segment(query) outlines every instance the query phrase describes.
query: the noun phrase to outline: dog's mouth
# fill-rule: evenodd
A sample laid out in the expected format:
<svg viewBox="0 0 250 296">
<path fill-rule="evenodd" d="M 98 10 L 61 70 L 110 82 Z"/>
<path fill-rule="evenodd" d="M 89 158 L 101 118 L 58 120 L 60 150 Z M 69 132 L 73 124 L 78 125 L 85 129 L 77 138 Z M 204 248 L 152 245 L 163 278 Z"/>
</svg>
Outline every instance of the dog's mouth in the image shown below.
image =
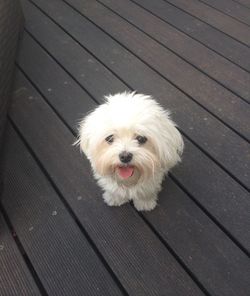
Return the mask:
<svg viewBox="0 0 250 296">
<path fill-rule="evenodd" d="M 117 169 L 118 174 L 120 178 L 124 179 L 128 179 L 129 178 L 133 175 L 134 171 L 134 166 L 118 166 Z"/>
</svg>

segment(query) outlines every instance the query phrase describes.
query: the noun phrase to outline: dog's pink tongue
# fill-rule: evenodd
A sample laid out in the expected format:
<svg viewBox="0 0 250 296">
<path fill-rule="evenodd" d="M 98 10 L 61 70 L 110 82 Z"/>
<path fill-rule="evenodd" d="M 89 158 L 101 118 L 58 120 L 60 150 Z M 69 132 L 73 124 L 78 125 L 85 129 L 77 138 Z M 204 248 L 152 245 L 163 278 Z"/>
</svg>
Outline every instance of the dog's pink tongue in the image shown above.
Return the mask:
<svg viewBox="0 0 250 296">
<path fill-rule="evenodd" d="M 126 179 L 132 176 L 133 172 L 134 172 L 134 168 L 130 166 L 126 166 L 128 167 L 118 167 L 118 171 L 121 178 L 122 177 L 124 179 Z"/>
</svg>

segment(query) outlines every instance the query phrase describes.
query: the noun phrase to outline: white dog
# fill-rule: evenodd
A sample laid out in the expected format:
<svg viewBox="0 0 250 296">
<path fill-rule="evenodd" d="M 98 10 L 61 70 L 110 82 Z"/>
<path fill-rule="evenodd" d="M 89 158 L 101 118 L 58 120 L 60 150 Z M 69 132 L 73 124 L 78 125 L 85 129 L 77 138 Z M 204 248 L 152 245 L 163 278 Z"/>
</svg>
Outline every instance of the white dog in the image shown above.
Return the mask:
<svg viewBox="0 0 250 296">
<path fill-rule="evenodd" d="M 90 161 L 94 174 L 100 186 L 104 191 L 103 197 L 106 203 L 111 206 L 119 206 L 133 199 L 134 206 L 140 211 L 143 210 L 148 211 L 155 208 L 157 201 L 157 195 L 161 188 L 162 181 L 166 173 L 176 164 L 180 161 L 180 156 L 183 150 L 183 140 L 173 121 L 169 117 L 169 112 L 165 110 L 154 100 L 149 96 L 126 92 L 106 97 L 105 103 L 97 107 L 94 111 L 84 118 L 80 125 L 78 142 L 82 150 Z"/>
</svg>

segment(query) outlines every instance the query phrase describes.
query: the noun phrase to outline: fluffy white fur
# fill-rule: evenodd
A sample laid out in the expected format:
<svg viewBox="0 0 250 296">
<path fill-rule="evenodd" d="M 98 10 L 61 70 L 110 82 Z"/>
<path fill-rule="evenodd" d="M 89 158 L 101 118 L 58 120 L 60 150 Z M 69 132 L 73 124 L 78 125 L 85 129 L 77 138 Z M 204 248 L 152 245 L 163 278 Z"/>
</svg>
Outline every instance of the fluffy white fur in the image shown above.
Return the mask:
<svg viewBox="0 0 250 296">
<path fill-rule="evenodd" d="M 173 121 L 169 118 L 169 112 L 165 110 L 153 99 L 149 96 L 141 94 L 129 93 L 125 92 L 114 95 L 107 96 L 105 103 L 97 107 L 94 111 L 84 118 L 80 125 L 79 134 L 79 141 L 80 147 L 90 161 L 95 177 L 99 185 L 104 191 L 103 197 L 106 203 L 111 206 L 119 206 L 133 199 L 134 206 L 140 211 L 143 210 L 148 211 L 155 208 L 157 201 L 157 195 L 161 188 L 162 181 L 166 173 L 175 165 L 179 162 L 183 149 L 183 140 Z M 119 158 L 119 154 L 125 151 L 133 155 L 132 161 L 124 165 Z M 126 170 L 126 168 L 133 172 L 131 176 L 125 178 L 121 177 L 120 172 Z M 141 144 L 138 141 L 138 136 L 146 137 L 147 141 Z M 108 143 L 107 136 L 112 139 L 112 143 Z"/>
</svg>

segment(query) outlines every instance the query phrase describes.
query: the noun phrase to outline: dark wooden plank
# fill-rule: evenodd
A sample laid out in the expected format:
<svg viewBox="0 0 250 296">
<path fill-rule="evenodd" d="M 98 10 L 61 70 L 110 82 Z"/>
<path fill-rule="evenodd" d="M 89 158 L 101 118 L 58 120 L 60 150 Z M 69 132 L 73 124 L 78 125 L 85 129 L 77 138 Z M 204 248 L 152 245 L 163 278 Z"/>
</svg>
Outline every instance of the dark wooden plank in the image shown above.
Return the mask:
<svg viewBox="0 0 250 296">
<path fill-rule="evenodd" d="M 250 268 L 250 262 L 249 257 L 239 251 L 236 246 L 229 241 L 227 237 L 223 235 L 221 231 L 217 229 L 198 208 L 196 208 L 192 202 L 187 200 L 184 193 L 172 182 L 169 179 L 164 183 L 163 190 L 160 194 L 159 206 L 155 210 L 144 215 L 148 220 L 156 228 L 159 233 L 170 245 L 202 283 L 210 295 L 237 295 L 247 296 L 250 291 L 250 284 L 249 280 Z M 249 228 L 250 223 L 249 218 L 245 226 L 245 230 Z M 244 277 L 243 269 L 246 273 Z"/>
<path fill-rule="evenodd" d="M 154 38 L 162 44 L 173 51 L 206 74 L 245 99 L 249 102 L 250 100 L 250 74 L 230 62 L 226 59 L 220 56 L 213 51 L 204 46 L 153 15 L 132 2 L 128 0 L 124 1 L 120 0 L 100 0 L 102 2 L 134 25 Z M 220 93 L 218 86 L 202 75 L 193 70 L 196 75 L 190 74 L 190 78 L 186 75 L 185 71 L 178 76 L 179 78 L 182 74 L 185 81 L 186 79 L 186 86 L 192 77 L 194 86 L 204 79 L 208 81 L 205 88 L 203 83 L 204 94 L 201 103 L 209 108 L 206 91 L 210 92 L 211 96 L 215 93 Z M 220 117 L 222 115 L 218 111 L 222 104 L 222 99 L 224 104 L 232 104 L 230 99 L 231 95 L 228 91 L 223 95 L 227 98 L 224 101 L 222 93 L 216 108 L 209 109 Z M 199 94 L 196 94 L 194 92 L 188 93 L 194 97 Z M 184 84 L 180 82 L 179 86 L 185 89 Z M 234 100 L 238 101 L 238 98 L 234 96 Z M 176 78 L 174 81 L 177 82 Z"/>
<path fill-rule="evenodd" d="M 107 65 L 125 81 L 131 86 L 138 91 L 151 94 L 157 98 L 163 105 L 171 110 L 174 118 L 177 122 L 182 130 L 203 149 L 208 153 L 245 186 L 249 186 L 249 161 L 250 153 L 242 154 L 242 151 L 249 151 L 250 148 L 248 143 L 233 132 L 182 93 L 175 88 L 164 79 L 131 54 L 100 30 L 88 22 L 82 19 L 83 26 L 75 27 L 71 27 L 70 31 L 83 44 Z M 54 45 L 54 35 L 60 35 L 63 41 L 62 31 L 51 22 L 36 9 L 23 0 L 25 6 L 27 25 L 29 29 L 44 46 L 59 60 L 60 54 L 53 49 L 59 45 Z M 112 29 L 117 30 L 117 35 L 121 35 L 122 28 L 115 23 L 110 23 L 110 13 L 101 6 L 92 1 L 86 7 L 83 2 L 78 1 L 79 6 L 86 14 L 94 16 L 99 23 L 107 21 L 106 27 Z M 67 13 L 74 16 L 71 20 L 66 18 L 67 24 L 71 25 L 76 15 L 72 11 Z M 95 88 L 90 90 L 90 85 L 85 86 L 91 94 L 98 99 L 95 93 Z M 129 38 L 128 46 L 132 44 L 136 46 L 138 40 Z M 59 13 L 59 2 L 56 6 L 57 16 Z M 69 60 L 69 53 L 72 47 L 66 51 Z M 34 21 L 38 18 L 40 19 L 40 24 Z M 52 1 L 45 3 L 45 0 L 42 4 L 48 5 Z M 103 17 L 105 11 L 106 18 Z M 64 46 L 61 51 L 65 50 Z M 50 34 L 50 38 L 46 37 Z M 62 61 L 66 65 L 66 62 Z"/>
<path fill-rule="evenodd" d="M 236 2 L 244 6 L 245 6 L 245 7 L 250 9 L 250 1 L 248 0 L 235 0 L 235 2 Z"/>
<path fill-rule="evenodd" d="M 223 226 L 233 236 L 250 252 L 250 234 L 244 230 L 250 226 L 248 226 L 250 207 L 250 201 L 248 192 L 241 187 L 238 183 L 233 180 L 221 169 L 215 164 L 190 142 L 186 138 L 185 143 L 184 160 L 181 165 L 174 170 L 173 174 L 178 180 L 208 212 L 210 212 Z M 42 94 L 46 97 L 49 102 L 68 126 L 76 132 L 75 118 L 78 118 L 79 109 L 86 114 L 94 105 L 86 95 L 82 95 L 83 90 L 55 62 L 52 58 L 48 56 L 44 50 L 33 40 L 28 35 L 24 34 L 24 38 L 19 57 L 19 64 Z M 54 90 L 51 92 L 47 91 L 48 87 Z M 65 88 L 64 81 L 68 82 Z M 67 106 L 62 109 L 62 105 Z M 32 55 L 28 54 L 32 51 Z M 68 98 L 66 101 L 64 97 Z"/>
<path fill-rule="evenodd" d="M 213 7 L 226 14 L 231 16 L 244 23 L 250 25 L 250 11 L 236 2 L 231 0 L 202 0 L 202 2 L 207 4 Z"/>
<path fill-rule="evenodd" d="M 39 89 L 43 90 L 44 95 L 54 109 L 55 107 L 57 113 L 60 117 L 64 117 L 65 122 L 76 131 L 79 122 L 85 114 L 86 110 L 91 111 L 96 105 L 96 104 L 91 97 L 78 82 L 86 81 L 86 85 L 90 85 L 97 79 L 101 79 L 98 74 L 102 75 L 103 69 L 96 68 L 95 62 L 93 59 L 93 67 L 91 68 L 88 61 L 83 58 L 78 62 L 79 66 L 76 68 L 75 76 L 77 80 L 75 80 L 56 63 L 52 59 L 47 53 L 46 51 L 42 50 L 25 31 L 20 45 L 18 63 L 27 73 L 31 73 L 32 81 L 39 81 Z M 109 75 L 103 75 L 103 85 L 110 85 Z M 70 63 L 71 56 L 68 56 L 68 64 L 73 68 L 68 68 L 69 70 L 73 69 L 75 64 L 74 60 Z M 96 85 L 97 94 L 99 92 L 102 98 L 104 89 Z M 114 80 L 114 84 L 111 88 L 115 89 L 119 81 Z M 26 63 L 29 59 L 32 63 Z M 77 74 L 77 70 L 81 70 L 79 74 Z M 120 82 L 121 88 L 124 85 Z M 76 49 L 74 53 L 78 53 Z M 67 63 L 67 59 L 65 59 L 65 63 Z M 36 65 L 35 68 L 32 64 Z"/>
<path fill-rule="evenodd" d="M 78 149 L 71 146 L 75 139 L 45 102 L 41 98 L 21 74 L 15 85 L 16 93 L 12 106 L 11 117 L 31 147 L 45 167 L 47 172 L 60 191 L 107 262 L 130 295 L 161 295 L 163 291 L 167 290 L 169 295 L 204 295 L 165 247 L 137 214 L 130 205 L 119 208 L 108 207 L 103 201 L 93 179 L 90 173 L 90 169 L 87 160 L 83 159 Z M 30 100 L 31 95 L 34 99 Z"/>
<path fill-rule="evenodd" d="M 103 239 L 100 235 L 104 235 L 106 244 L 105 251 L 105 258 L 112 258 L 119 266 L 115 269 L 121 279 L 121 274 L 127 273 L 120 258 L 118 263 L 116 248 L 121 249 L 124 245 L 121 235 L 129 242 L 129 253 L 132 249 L 139 252 L 139 257 L 136 262 L 144 261 L 148 258 L 158 258 L 159 254 L 148 254 L 148 250 L 142 249 L 146 246 L 154 252 L 159 252 L 160 246 L 157 242 L 149 241 L 147 228 L 142 227 L 139 217 L 134 217 L 134 211 L 128 206 L 116 209 L 106 207 L 94 185 L 88 171 L 88 167 L 85 161 L 81 163 L 78 151 L 76 155 L 73 150 L 68 148 L 73 139 L 66 143 L 65 139 L 70 138 L 65 130 L 41 100 L 35 95 L 37 101 L 33 102 L 27 99 L 33 91 L 25 81 L 21 80 L 19 85 L 25 85 L 26 89 L 16 97 L 12 111 L 12 117 L 24 135 L 43 163 L 47 170 L 78 216 L 85 218 L 79 218 L 89 232 L 89 236 L 94 236 L 98 246 Z M 228 295 L 240 295 L 238 288 L 248 289 L 248 279 L 247 275 L 250 271 L 250 265 L 245 264 L 247 259 L 246 255 L 232 243 L 222 231 L 213 223 L 208 218 L 169 178 L 166 184 L 167 192 L 170 197 L 166 199 L 166 191 L 162 192 L 162 200 L 165 196 L 166 203 L 160 213 L 161 220 L 157 226 L 164 230 L 165 237 L 169 243 L 178 253 L 205 288 L 213 293 L 221 294 L 224 290 L 228 291 Z M 149 275 L 152 279 L 155 264 L 146 261 L 143 270 L 144 276 Z M 71 196 L 83 195 L 83 204 L 76 206 Z M 24 115 L 28 113 L 37 116 L 41 115 L 31 127 L 33 119 Z M 157 262 L 158 273 L 162 274 L 160 264 L 165 264 L 160 256 Z M 131 261 L 129 254 L 122 254 L 118 251 L 119 256 L 126 259 L 127 264 Z M 172 223 L 168 224 L 165 220 L 169 210 L 172 214 Z M 184 234 L 188 242 L 183 245 L 190 248 L 182 248 Z M 51 149 L 44 147 L 43 142 L 50 142 Z M 126 233 L 133 227 L 134 237 Z M 161 278 L 153 279 L 161 287 Z M 114 246 L 108 253 L 107 247 L 110 243 Z M 194 256 L 197 260 L 190 263 L 190 256 Z M 130 276 L 136 277 L 135 272 L 130 270 Z M 116 237 L 118 243 L 114 245 L 114 238 L 112 234 Z M 158 215 L 157 210 L 153 215 L 155 220 Z M 54 139 L 55 132 L 57 136 L 58 144 Z M 146 266 L 151 267 L 148 274 Z M 54 156 L 53 150 L 57 152 L 57 156 Z M 137 239 L 143 244 L 138 245 Z M 129 293 L 135 294 L 135 289 Z M 223 251 L 224 257 L 220 256 Z M 47 119 L 44 125 L 44 118 Z M 64 155 L 61 150 L 65 150 Z M 213 272 L 213 277 L 209 276 Z"/>
<path fill-rule="evenodd" d="M 184 0 L 166 0 L 171 3 L 187 12 L 210 25 L 216 28 L 246 45 L 250 46 L 250 40 L 248 36 L 250 36 L 250 28 L 246 25 L 237 21 L 218 11 L 208 6 L 197 0 L 189 0 L 188 2 Z"/>
<path fill-rule="evenodd" d="M 0 296 L 18 295 L 22 296 L 31 295 L 41 295 L 33 278 L 29 270 L 26 265 L 22 256 L 16 245 L 14 240 L 1 213 L 0 214 L 0 267 L 1 265 L 0 274 Z"/>
<path fill-rule="evenodd" d="M 87 51 L 83 48 L 75 41 L 66 34 L 59 30 L 59 34 L 53 35 L 53 45 L 58 46 L 53 48 L 57 53 L 57 57 L 61 64 L 67 65 L 67 70 L 75 73 L 75 77 L 77 77 L 77 80 L 81 82 L 83 81 L 87 83 L 89 87 L 85 89 L 90 89 L 94 88 L 96 92 L 96 96 L 100 98 L 110 93 L 114 93 L 122 90 L 126 90 L 129 88 L 111 73 L 112 72 L 104 66 L 95 58 Z M 96 80 L 100 80 L 108 86 L 104 93 L 103 90 L 98 90 L 99 84 L 96 83 Z M 37 25 L 41 24 L 44 19 L 43 17 L 39 18 L 39 22 L 31 24 L 31 29 L 34 25 L 34 30 Z M 74 49 L 74 55 L 69 57 L 67 52 L 72 46 Z M 29 8 L 28 2 L 24 1 L 22 4 L 26 11 L 26 4 Z M 30 16 L 26 15 L 26 21 L 27 23 Z M 49 40 L 49 36 L 42 36 L 47 40 Z M 48 89 L 48 93 L 49 92 L 54 90 Z M 47 48 L 50 50 L 50 47 Z"/>
<path fill-rule="evenodd" d="M 149 0 L 132 0 L 139 4 L 159 17 L 166 22 L 178 29 L 192 38 L 200 42 L 206 46 L 247 70 L 250 71 L 250 62 L 249 58 L 250 50 L 249 48 L 234 40 L 226 35 L 203 22 L 188 14 L 174 6 L 162 0 L 153 1 Z"/>
<path fill-rule="evenodd" d="M 221 169 L 217 166 L 190 142 L 186 140 L 185 143 L 185 148 L 182 165 L 176 168 L 172 173 L 173 175 L 178 181 L 194 198 L 204 209 L 218 221 L 227 232 L 238 240 L 249 254 L 250 252 L 250 233 L 246 231 L 250 225 L 250 221 L 249 217 L 250 207 L 249 192 L 241 187 L 238 183 L 233 180 Z"/>
<path fill-rule="evenodd" d="M 167 78 L 195 99 L 198 103 L 203 105 L 212 112 L 223 119 L 227 123 L 236 130 L 250 139 L 250 131 L 248 127 L 248 119 L 250 116 L 250 110 L 242 100 L 203 74 L 198 71 L 170 52 L 166 52 L 164 48 L 146 36 L 142 34 L 137 30 L 133 30 L 134 28 L 104 8 L 105 14 L 110 17 L 106 20 L 117 28 L 112 29 L 112 35 L 136 53 L 140 52 L 139 56 Z M 40 6 L 53 14 L 53 17 L 56 17 L 55 8 L 63 10 L 59 21 L 65 28 L 71 32 L 73 28 L 78 28 L 74 37 L 81 38 L 77 35 L 81 32 L 80 27 L 87 26 L 76 15 L 72 22 L 68 15 L 68 8 L 59 1 L 49 1 L 47 6 L 45 1 L 35 0 Z M 74 2 L 77 7 L 83 6 L 87 7 L 88 13 L 91 14 L 91 9 L 98 10 L 101 14 L 101 5 L 95 7 L 94 3 L 92 0 L 91 5 L 87 4 L 87 6 L 82 1 Z M 100 23 L 99 17 L 92 14 L 93 20 L 100 24 L 109 32 L 111 31 L 107 27 L 109 24 Z M 246 88 L 250 94 L 250 82 L 249 75 L 247 75 L 249 81 Z M 78 40 L 86 39 L 85 36 Z M 162 58 L 165 62 L 162 64 Z M 161 59 L 157 58 L 161 55 Z M 72 33 L 75 34 L 74 29 Z M 130 38 L 134 40 L 132 42 Z"/>
<path fill-rule="evenodd" d="M 123 295 L 118 287 L 93 250 L 91 246 L 77 225 L 44 175 L 13 129 L 9 128 L 5 153 L 5 165 L 4 169 L 5 187 L 2 198 L 3 205 L 28 257 L 35 269 L 45 289 L 49 295 L 81 295 L 83 291 L 88 295 Z M 27 112 L 32 120 L 31 123 L 36 119 Z M 46 117 L 41 119 L 46 123 Z M 27 97 L 27 101 L 33 99 Z M 42 145 L 47 146 L 43 141 Z"/>
</svg>

